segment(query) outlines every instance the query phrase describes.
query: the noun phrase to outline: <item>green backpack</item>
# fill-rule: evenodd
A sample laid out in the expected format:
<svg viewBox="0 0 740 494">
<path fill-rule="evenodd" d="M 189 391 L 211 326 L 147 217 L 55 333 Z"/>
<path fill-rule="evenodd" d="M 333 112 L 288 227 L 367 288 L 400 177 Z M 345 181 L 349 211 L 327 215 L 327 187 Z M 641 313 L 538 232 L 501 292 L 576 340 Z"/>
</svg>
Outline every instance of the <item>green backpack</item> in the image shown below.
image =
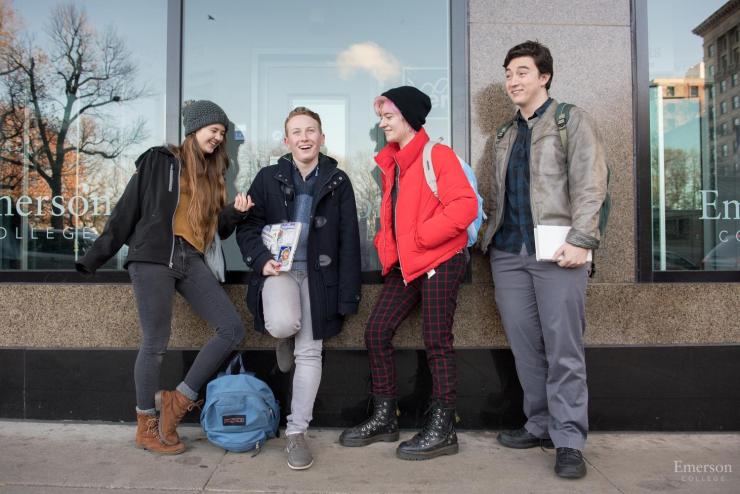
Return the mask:
<svg viewBox="0 0 740 494">
<path fill-rule="evenodd" d="M 567 125 L 571 109 L 574 105 L 566 103 L 559 103 L 556 109 L 555 116 L 556 123 L 560 136 L 561 143 L 567 157 L 568 144 Z M 603 238 L 605 234 L 611 208 L 611 199 L 609 187 L 611 172 L 607 164 L 607 192 L 599 213 L 599 221 L 598 226 L 600 234 Z M 512 119 L 500 127 L 497 132 L 497 140 L 501 139 L 514 123 L 514 120 Z"/>
</svg>

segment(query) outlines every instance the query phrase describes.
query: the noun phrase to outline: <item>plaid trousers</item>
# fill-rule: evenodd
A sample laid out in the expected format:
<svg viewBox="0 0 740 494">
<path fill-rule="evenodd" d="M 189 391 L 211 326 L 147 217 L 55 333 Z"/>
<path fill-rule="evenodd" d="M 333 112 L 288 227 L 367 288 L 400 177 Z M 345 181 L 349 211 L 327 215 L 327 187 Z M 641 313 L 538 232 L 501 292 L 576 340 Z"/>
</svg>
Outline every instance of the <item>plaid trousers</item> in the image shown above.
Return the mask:
<svg viewBox="0 0 740 494">
<path fill-rule="evenodd" d="M 393 356 L 394 349 L 392 339 L 399 325 L 421 301 L 422 330 L 428 365 L 431 372 L 433 385 L 431 400 L 438 400 L 448 406 L 455 407 L 457 372 L 453 345 L 454 341 L 452 329 L 459 287 L 464 278 L 467 263 L 465 254 L 461 252 L 435 268 L 436 274 L 430 278 L 424 275 L 405 285 L 399 270 L 394 269 L 386 276 L 382 290 L 367 323 L 365 334 L 365 342 L 368 349 L 373 393 L 377 395 L 396 397 L 396 372 Z"/>
</svg>

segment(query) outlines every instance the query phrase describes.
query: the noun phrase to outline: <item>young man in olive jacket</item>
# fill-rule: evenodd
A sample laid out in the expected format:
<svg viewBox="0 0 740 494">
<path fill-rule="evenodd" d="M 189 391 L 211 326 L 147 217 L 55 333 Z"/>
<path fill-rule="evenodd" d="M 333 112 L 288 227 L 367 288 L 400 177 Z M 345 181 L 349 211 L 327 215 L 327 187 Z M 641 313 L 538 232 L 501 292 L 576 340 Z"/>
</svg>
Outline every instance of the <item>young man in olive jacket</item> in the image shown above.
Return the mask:
<svg viewBox="0 0 740 494">
<path fill-rule="evenodd" d="M 291 409 L 286 428 L 288 464 L 291 469 L 307 469 L 313 464 L 313 458 L 305 439 L 321 377 L 322 367 L 321 357 L 323 340 L 340 333 L 345 315 L 357 313 L 361 288 L 359 232 L 354 192 L 347 173 L 337 168 L 336 160 L 320 153 L 324 140 L 319 115 L 303 106 L 290 112 L 285 122 L 285 143 L 290 152 L 280 158 L 277 164 L 260 169 L 248 192 L 255 204 L 247 221 L 237 228 L 237 240 L 245 262 L 254 272 L 248 286 L 247 304 L 254 317 L 255 329 L 279 339 L 277 349 L 278 366 L 285 372 L 290 370 L 295 360 Z M 302 228 L 290 271 L 280 271 L 280 263 L 274 260 L 262 241 L 261 233 L 264 226 L 287 221 L 301 222 Z"/>
<path fill-rule="evenodd" d="M 567 133 L 567 150 L 563 146 L 555 116 L 558 103 L 547 94 L 554 74 L 552 58 L 548 48 L 531 40 L 510 49 L 504 61 L 507 93 L 518 109 L 513 122 L 499 131 L 494 148 L 492 200 L 487 202 L 489 223 L 482 240 L 483 252 L 489 251 L 497 305 L 515 360 L 517 371 L 524 393 L 524 411 L 528 420 L 521 429 L 499 433 L 498 440 L 502 445 L 513 448 L 531 448 L 546 443 L 557 448 L 555 471 L 560 477 L 579 478 L 587 473 L 582 455 L 588 428 L 586 369 L 582 336 L 585 330 L 585 294 L 589 268 L 588 251 L 600 247 L 599 214 L 607 192 L 607 170 L 602 142 L 590 117 L 580 108 L 572 107 L 565 129 Z M 571 226 L 564 243 L 554 254 L 554 262 L 536 261 L 534 229 L 537 225 Z"/>
</svg>

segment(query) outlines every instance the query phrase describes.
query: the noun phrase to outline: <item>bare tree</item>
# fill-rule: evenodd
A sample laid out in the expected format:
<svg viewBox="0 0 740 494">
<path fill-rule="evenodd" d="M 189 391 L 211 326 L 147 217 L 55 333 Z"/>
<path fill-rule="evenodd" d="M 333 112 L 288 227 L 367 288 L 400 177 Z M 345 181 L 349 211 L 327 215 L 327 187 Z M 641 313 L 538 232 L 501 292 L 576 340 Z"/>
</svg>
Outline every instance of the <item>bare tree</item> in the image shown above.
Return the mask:
<svg viewBox="0 0 740 494">
<path fill-rule="evenodd" d="M 681 210 L 698 209 L 700 205 L 698 192 L 701 188 L 701 170 L 700 159 L 698 149 L 687 150 L 669 147 L 664 149 L 664 164 L 665 168 L 664 179 L 664 190 L 666 202 L 666 208 L 670 210 Z M 658 175 L 658 157 L 657 146 L 652 146 L 651 158 L 652 176 L 652 192 L 653 200 L 658 201 L 660 179 Z"/>
<path fill-rule="evenodd" d="M 29 41 L 11 43 L 2 50 L 1 74 L 6 94 L 0 106 L 3 138 L 0 162 L 16 167 L 25 167 L 41 176 L 48 184 L 53 196 L 63 196 L 63 178 L 71 162 L 84 157 L 91 161 L 116 158 L 130 145 L 141 141 L 145 136 L 144 122 L 140 118 L 127 130 L 108 125 L 109 114 L 116 106 L 146 96 L 146 86 L 137 87 L 136 80 L 137 69 L 123 41 L 111 27 L 98 32 L 89 24 L 85 11 L 72 4 L 59 6 L 52 11 L 47 32 L 52 46 L 48 54 Z M 56 216 L 51 219 L 53 228 L 63 228 L 64 217 Z M 26 157 L 22 154 L 24 136 L 28 148 Z"/>
</svg>

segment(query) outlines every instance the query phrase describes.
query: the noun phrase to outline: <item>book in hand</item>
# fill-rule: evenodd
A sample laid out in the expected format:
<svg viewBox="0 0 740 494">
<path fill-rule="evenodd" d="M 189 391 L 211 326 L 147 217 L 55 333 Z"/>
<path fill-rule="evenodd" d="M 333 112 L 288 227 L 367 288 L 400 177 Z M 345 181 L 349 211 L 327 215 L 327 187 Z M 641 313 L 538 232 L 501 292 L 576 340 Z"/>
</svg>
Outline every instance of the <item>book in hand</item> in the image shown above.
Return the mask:
<svg viewBox="0 0 740 494">
<path fill-rule="evenodd" d="M 571 226 L 541 225 L 534 226 L 534 232 L 536 256 L 536 261 L 542 261 L 557 262 L 558 260 L 554 258 L 556 252 L 566 241 L 567 234 L 571 230 Z M 592 262 L 592 251 L 588 250 L 587 262 Z"/>
<path fill-rule="evenodd" d="M 301 222 L 288 222 L 284 223 L 266 225 L 262 231 L 262 239 L 264 244 L 270 252 L 274 260 L 280 263 L 279 271 L 290 271 L 297 246 L 299 241 L 301 226 Z"/>
</svg>

